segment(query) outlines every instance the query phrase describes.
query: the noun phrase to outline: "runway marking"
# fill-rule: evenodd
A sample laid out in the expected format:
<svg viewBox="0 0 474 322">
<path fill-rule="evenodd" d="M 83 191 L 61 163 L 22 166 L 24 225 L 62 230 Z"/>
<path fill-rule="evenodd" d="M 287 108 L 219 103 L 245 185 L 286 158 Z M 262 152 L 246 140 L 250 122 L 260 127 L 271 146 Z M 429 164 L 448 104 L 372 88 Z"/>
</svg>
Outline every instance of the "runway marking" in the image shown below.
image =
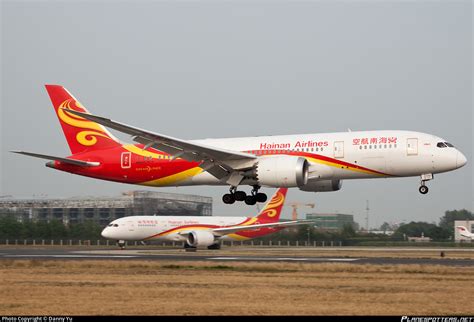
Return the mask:
<svg viewBox="0 0 474 322">
<path fill-rule="evenodd" d="M 63 258 L 134 258 L 138 256 L 124 255 L 74 255 L 38 255 L 32 254 L 34 255 L 4 255 L 4 257 L 43 257 L 48 258 L 46 257 Z"/>
<path fill-rule="evenodd" d="M 243 260 L 266 261 L 328 261 L 328 262 L 332 261 L 349 262 L 361 260 L 357 258 L 289 258 L 283 257 L 279 258 L 259 257 L 212 257 L 206 259 L 211 260 Z"/>
</svg>

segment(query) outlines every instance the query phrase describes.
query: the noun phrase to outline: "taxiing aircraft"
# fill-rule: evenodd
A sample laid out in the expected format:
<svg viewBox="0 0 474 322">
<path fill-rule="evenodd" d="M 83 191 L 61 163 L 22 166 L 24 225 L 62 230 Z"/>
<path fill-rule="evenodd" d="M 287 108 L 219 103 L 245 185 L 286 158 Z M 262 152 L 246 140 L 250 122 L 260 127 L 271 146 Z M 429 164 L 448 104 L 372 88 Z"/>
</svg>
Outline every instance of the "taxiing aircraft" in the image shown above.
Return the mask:
<svg viewBox="0 0 474 322">
<path fill-rule="evenodd" d="M 462 226 L 456 226 L 456 229 L 458 229 L 460 235 L 467 238 L 474 239 L 474 233 L 470 232 L 466 227 Z"/>
<path fill-rule="evenodd" d="M 200 216 L 132 216 L 120 218 L 113 221 L 102 231 L 102 237 L 109 239 L 116 240 L 123 249 L 125 241 L 148 241 L 152 240 L 165 241 L 175 241 L 184 242 L 186 248 L 208 247 L 210 249 L 218 249 L 221 241 L 240 241 L 260 237 L 277 232 L 285 228 L 297 225 L 312 223 L 310 220 L 279 222 L 280 215 L 284 204 L 288 188 L 279 188 L 263 210 L 255 217 Z"/>
<path fill-rule="evenodd" d="M 426 182 L 434 178 L 434 174 L 450 171 L 462 167 L 467 161 L 464 155 L 451 144 L 436 136 L 419 132 L 387 130 L 379 131 L 351 131 L 347 132 L 196 140 L 184 140 L 142 129 L 90 114 L 64 87 L 57 85 L 45 85 L 50 97 L 69 145 L 72 156 L 62 157 L 19 151 L 12 152 L 50 160 L 45 166 L 75 174 L 104 180 L 155 187 L 199 185 L 230 185 L 230 192 L 223 196 L 223 202 L 227 204 L 242 201 L 249 205 L 268 200 L 266 194 L 259 192 L 260 187 L 293 187 L 312 192 L 336 191 L 341 189 L 343 179 L 391 178 L 419 176 L 421 182 L 419 190 L 423 195 L 429 191 Z M 130 135 L 137 144 L 123 144 L 104 127 L 111 128 Z M 250 194 L 237 189 L 246 185 L 253 187 Z"/>
</svg>

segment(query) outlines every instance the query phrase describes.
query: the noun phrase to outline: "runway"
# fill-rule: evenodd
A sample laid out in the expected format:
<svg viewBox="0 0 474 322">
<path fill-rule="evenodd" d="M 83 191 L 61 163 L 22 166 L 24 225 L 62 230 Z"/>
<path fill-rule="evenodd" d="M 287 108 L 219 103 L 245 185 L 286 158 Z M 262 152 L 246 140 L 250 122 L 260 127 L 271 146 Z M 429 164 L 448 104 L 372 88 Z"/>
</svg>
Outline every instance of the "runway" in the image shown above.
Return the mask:
<svg viewBox="0 0 474 322">
<path fill-rule="evenodd" d="M 287 262 L 310 263 L 346 263 L 364 265 L 392 265 L 409 264 L 455 266 L 474 266 L 474 259 L 470 258 L 425 258 L 378 256 L 367 257 L 357 256 L 358 251 L 354 251 L 352 256 L 335 256 L 333 252 L 327 256 L 319 250 L 316 255 L 311 255 L 311 251 L 307 251 L 302 255 L 291 256 L 278 249 L 267 250 L 253 249 L 244 253 L 239 249 L 235 250 L 231 249 L 210 251 L 206 250 L 194 252 L 186 252 L 182 249 L 133 249 L 119 250 L 107 248 L 102 249 L 84 250 L 84 248 L 46 248 L 6 247 L 0 249 L 0 260 L 26 259 L 63 260 L 140 260 L 167 261 L 198 261 L 221 262 Z M 378 250 L 390 253 L 390 248 Z"/>
</svg>

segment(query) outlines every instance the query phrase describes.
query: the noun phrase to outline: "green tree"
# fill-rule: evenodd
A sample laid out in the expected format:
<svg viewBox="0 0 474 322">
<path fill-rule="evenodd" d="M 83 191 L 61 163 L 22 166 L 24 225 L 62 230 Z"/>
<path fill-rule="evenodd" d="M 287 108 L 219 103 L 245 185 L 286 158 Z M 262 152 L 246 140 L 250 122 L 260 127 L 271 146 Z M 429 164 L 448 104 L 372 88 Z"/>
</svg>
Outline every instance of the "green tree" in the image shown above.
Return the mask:
<svg viewBox="0 0 474 322">
<path fill-rule="evenodd" d="M 440 218 L 440 220 L 439 227 L 443 229 L 451 238 L 454 238 L 454 221 L 459 220 L 474 220 L 474 214 L 466 209 L 461 209 L 463 210 L 458 210 L 446 211 L 444 216 Z"/>
<path fill-rule="evenodd" d="M 398 228 L 394 234 L 394 238 L 399 238 L 403 236 L 412 237 L 421 237 L 423 233 L 424 237 L 429 237 L 435 240 L 443 240 L 449 238 L 449 234 L 443 229 L 434 224 L 423 222 L 409 222 L 411 223 L 402 225 Z"/>
<path fill-rule="evenodd" d="M 343 238 L 348 238 L 356 236 L 356 233 L 352 225 L 350 224 L 345 224 L 343 227 L 341 234 Z"/>
<path fill-rule="evenodd" d="M 392 228 L 390 224 L 386 222 L 384 222 L 380 227 L 379 229 L 382 231 L 390 231 Z"/>
<path fill-rule="evenodd" d="M 3 239 L 18 239 L 22 237 L 23 228 L 21 223 L 17 221 L 15 217 L 11 215 L 4 215 L 0 217 L 0 238 Z"/>
<path fill-rule="evenodd" d="M 65 226 L 62 221 L 57 220 L 53 220 L 49 222 L 49 229 L 51 233 L 51 238 L 54 239 L 66 239 L 68 236 L 68 232 Z"/>
</svg>

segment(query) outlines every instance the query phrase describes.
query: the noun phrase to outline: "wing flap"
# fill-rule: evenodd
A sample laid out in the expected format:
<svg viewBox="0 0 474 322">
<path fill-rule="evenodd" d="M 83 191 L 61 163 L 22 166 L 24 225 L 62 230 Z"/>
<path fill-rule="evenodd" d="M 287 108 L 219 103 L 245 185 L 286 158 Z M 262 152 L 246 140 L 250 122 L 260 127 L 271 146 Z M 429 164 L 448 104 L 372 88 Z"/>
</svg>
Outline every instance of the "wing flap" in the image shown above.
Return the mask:
<svg viewBox="0 0 474 322">
<path fill-rule="evenodd" d="M 144 144 L 147 146 L 152 146 L 159 150 L 170 154 L 174 156 L 179 154 L 180 157 L 189 161 L 203 160 L 210 159 L 223 161 L 232 160 L 243 160 L 256 159 L 255 155 L 213 147 L 184 140 L 134 127 L 102 117 L 84 113 L 73 110 L 68 110 L 68 112 L 116 130 L 133 136 L 134 141 Z"/>
</svg>

